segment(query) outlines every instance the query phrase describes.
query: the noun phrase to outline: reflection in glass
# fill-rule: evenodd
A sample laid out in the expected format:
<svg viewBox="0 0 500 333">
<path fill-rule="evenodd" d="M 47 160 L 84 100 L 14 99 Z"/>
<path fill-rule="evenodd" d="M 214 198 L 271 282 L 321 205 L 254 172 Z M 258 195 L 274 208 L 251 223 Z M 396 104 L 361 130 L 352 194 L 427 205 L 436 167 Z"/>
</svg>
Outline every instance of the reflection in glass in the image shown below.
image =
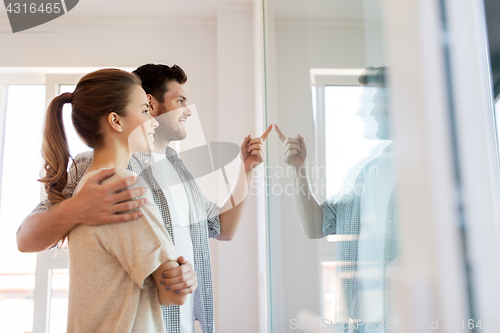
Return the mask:
<svg viewBox="0 0 500 333">
<path fill-rule="evenodd" d="M 356 177 L 367 162 L 367 157 L 372 159 L 381 154 L 381 152 L 391 141 L 378 140 L 376 136 L 377 124 L 374 117 L 370 116 L 370 110 L 373 106 L 373 100 L 377 89 L 373 87 L 351 86 L 325 86 L 325 93 L 325 144 L 326 192 L 328 198 L 333 196 L 337 197 L 352 190 Z"/>
<path fill-rule="evenodd" d="M 351 318 L 368 324 L 360 328 L 360 332 L 370 332 L 373 326 L 381 327 L 372 323 L 387 323 L 390 316 L 387 271 L 390 263 L 395 260 L 398 253 L 396 234 L 397 223 L 395 197 L 395 174 L 392 147 L 389 141 L 390 137 L 387 89 L 385 85 L 385 68 L 368 68 L 360 78 L 360 84 L 376 91 L 362 92 L 357 116 L 361 117 L 365 125 L 364 135 L 366 139 L 380 141 L 371 151 L 371 155 L 359 163 L 350 173 L 356 175 L 353 182 L 347 181 L 346 188 L 342 190 L 342 197 L 337 196 L 322 203 L 322 235 L 349 235 L 348 239 L 339 238 L 337 242 L 337 260 L 336 273 L 342 280 L 342 296 L 337 298 L 337 312 L 341 321 L 346 322 Z M 374 100 L 370 103 L 366 96 L 370 96 Z M 384 328 L 375 331 L 384 332 Z"/>
<path fill-rule="evenodd" d="M 399 254 L 396 184 L 397 180 L 388 109 L 389 89 L 386 85 L 386 69 L 384 65 L 383 0 L 324 1 L 304 2 L 276 0 L 266 2 L 266 107 L 268 124 L 277 124 L 279 141 L 268 140 L 269 226 L 271 325 L 273 332 L 292 332 L 300 328 L 313 332 L 332 331 L 347 332 L 347 327 L 337 329 L 335 323 L 371 322 L 360 326 L 354 332 L 391 332 L 384 324 L 391 320 L 390 280 Z"/>
</svg>

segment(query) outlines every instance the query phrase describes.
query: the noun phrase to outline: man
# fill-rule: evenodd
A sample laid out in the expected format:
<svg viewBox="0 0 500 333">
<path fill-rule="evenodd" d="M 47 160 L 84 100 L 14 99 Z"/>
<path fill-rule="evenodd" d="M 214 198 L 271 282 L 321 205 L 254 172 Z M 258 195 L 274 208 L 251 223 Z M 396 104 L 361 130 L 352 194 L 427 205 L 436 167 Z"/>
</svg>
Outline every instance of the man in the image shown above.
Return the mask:
<svg viewBox="0 0 500 333">
<path fill-rule="evenodd" d="M 220 240 L 231 240 L 235 233 L 242 213 L 244 201 L 232 208 L 221 213 L 219 207 L 202 195 L 197 183 L 178 157 L 175 151 L 167 145 L 172 141 L 183 140 L 187 134 L 183 125 L 192 112 L 186 107 L 187 98 L 182 86 L 188 78 L 180 67 L 148 64 L 140 67 L 135 72 L 141 79 L 150 103 L 151 114 L 156 117 L 160 124 L 155 133 L 155 151 L 165 156 L 160 163 L 152 163 L 150 156 L 145 154 L 134 154 L 128 168 L 137 173 L 141 173 L 149 184 L 155 201 L 159 207 L 167 229 L 179 252 L 191 260 L 179 258 L 180 267 L 163 273 L 165 286 L 180 293 L 190 294 L 190 298 L 182 308 L 171 306 L 162 308 L 168 332 L 194 332 L 194 319 L 199 321 L 203 332 L 214 332 L 213 313 L 213 300 L 208 237 L 216 238 Z M 85 218 L 90 221 L 89 216 L 95 218 L 94 225 L 132 220 L 139 216 L 140 211 L 117 215 L 116 213 L 139 208 L 143 203 L 139 201 L 125 201 L 141 195 L 145 189 L 140 189 L 117 192 L 133 183 L 134 179 L 125 179 L 117 183 L 101 186 L 99 182 L 113 174 L 113 170 L 99 172 L 89 180 L 77 195 L 49 209 L 46 202 L 40 203 L 33 213 L 24 220 L 18 232 L 18 246 L 21 251 L 41 251 L 48 248 Z M 249 181 L 252 170 L 264 160 L 262 145 L 272 127 L 260 138 L 245 137 L 241 150 L 245 168 L 244 178 Z M 67 187 L 69 198 L 75 185 L 91 161 L 91 154 L 79 154 L 75 159 L 78 169 L 77 175 L 71 167 L 72 173 Z M 159 186 L 155 178 L 157 165 L 162 166 L 166 178 L 183 185 L 184 190 L 172 189 Z M 196 274 L 192 266 L 189 262 L 193 262 Z"/>
</svg>

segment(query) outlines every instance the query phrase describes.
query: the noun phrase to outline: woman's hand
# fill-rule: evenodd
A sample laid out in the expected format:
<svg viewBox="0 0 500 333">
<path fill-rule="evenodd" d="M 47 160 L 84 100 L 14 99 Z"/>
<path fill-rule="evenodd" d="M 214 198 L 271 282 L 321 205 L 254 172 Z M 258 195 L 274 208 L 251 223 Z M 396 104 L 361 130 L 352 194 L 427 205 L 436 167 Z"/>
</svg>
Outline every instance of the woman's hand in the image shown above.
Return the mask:
<svg viewBox="0 0 500 333">
<path fill-rule="evenodd" d="M 185 258 L 181 256 L 178 259 L 179 266 L 163 272 L 162 274 L 161 285 L 163 285 L 165 290 L 170 290 L 175 292 L 179 294 L 186 294 L 193 293 L 196 289 L 198 285 L 197 280 L 196 272 L 195 272 L 191 263 L 185 260 Z"/>
<path fill-rule="evenodd" d="M 191 264 L 186 261 L 183 257 L 179 257 L 178 261 L 170 260 L 164 263 L 152 274 L 158 289 L 158 297 L 160 304 L 164 306 L 174 305 L 180 305 L 184 304 L 187 298 L 187 294 L 194 292 L 197 286 L 197 281 L 196 274 L 193 269 Z"/>
</svg>

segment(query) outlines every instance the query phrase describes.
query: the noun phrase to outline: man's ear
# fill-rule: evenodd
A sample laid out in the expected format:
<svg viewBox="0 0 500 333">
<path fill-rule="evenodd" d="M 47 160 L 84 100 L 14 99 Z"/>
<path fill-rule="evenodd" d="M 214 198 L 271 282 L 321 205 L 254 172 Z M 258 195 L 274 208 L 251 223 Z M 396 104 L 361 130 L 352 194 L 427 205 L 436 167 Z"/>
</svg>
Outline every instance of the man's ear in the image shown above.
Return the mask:
<svg viewBox="0 0 500 333">
<path fill-rule="evenodd" d="M 147 98 L 148 98 L 150 112 L 153 117 L 155 117 L 158 115 L 157 113 L 159 109 L 159 104 L 157 100 L 150 94 L 147 94 Z"/>
<path fill-rule="evenodd" d="M 147 94 L 148 102 L 149 104 L 149 108 L 152 109 L 154 108 L 153 101 L 155 100 L 153 96 L 151 94 Z"/>
<path fill-rule="evenodd" d="M 108 114 L 107 121 L 111 128 L 117 132 L 122 133 L 123 131 L 123 124 L 122 124 L 120 116 L 114 112 L 112 112 Z"/>
</svg>

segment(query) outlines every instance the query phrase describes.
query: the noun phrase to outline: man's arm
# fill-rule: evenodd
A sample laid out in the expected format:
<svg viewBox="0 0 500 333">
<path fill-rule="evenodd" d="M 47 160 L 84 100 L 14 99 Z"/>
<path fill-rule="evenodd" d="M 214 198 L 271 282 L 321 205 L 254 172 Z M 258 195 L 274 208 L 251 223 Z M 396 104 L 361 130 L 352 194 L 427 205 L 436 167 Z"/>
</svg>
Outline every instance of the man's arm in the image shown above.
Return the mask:
<svg viewBox="0 0 500 333">
<path fill-rule="evenodd" d="M 222 212 L 219 217 L 220 219 L 220 236 L 216 239 L 223 241 L 228 241 L 233 238 L 239 225 L 245 204 L 248 191 L 248 184 L 250 183 L 252 171 L 254 169 L 264 161 L 265 157 L 263 151 L 263 145 L 270 133 L 274 125 L 270 125 L 261 137 L 253 138 L 250 135 L 245 138 L 241 146 L 241 152 L 244 168 L 240 168 L 236 184 L 231 193 L 229 198 L 224 204 L 221 209 Z M 240 198 L 244 197 L 237 205 L 233 206 L 234 200 L 233 198 Z"/>
<path fill-rule="evenodd" d="M 307 148 L 303 137 L 299 135 L 295 138 L 291 137 L 286 137 L 281 131 L 277 125 L 275 125 L 276 132 L 283 143 L 282 154 L 285 162 L 293 167 L 294 173 L 295 197 L 301 225 L 307 237 L 311 239 L 323 238 L 322 230 L 323 214 L 322 209 L 311 190 L 305 166 L 305 162 L 307 155 Z"/>
<path fill-rule="evenodd" d="M 146 200 L 130 200 L 144 194 L 146 189 L 138 188 L 116 193 L 135 183 L 135 177 L 129 177 L 110 184 L 100 185 L 101 181 L 116 173 L 114 169 L 101 171 L 90 177 L 79 192 L 73 197 L 63 201 L 45 211 L 32 213 L 25 218 L 17 232 L 17 244 L 20 252 L 39 252 L 50 248 L 66 235 L 70 230 L 80 223 L 96 225 L 134 220 L 142 215 L 141 211 L 136 209 L 144 205 Z M 136 210 L 122 214 L 116 213 Z"/>
<path fill-rule="evenodd" d="M 246 200 L 247 184 L 249 184 L 251 177 L 251 172 L 248 173 L 240 171 L 236 185 L 231 193 L 231 196 L 226 201 L 221 209 L 222 213 L 219 215 L 220 223 L 220 234 L 217 240 L 222 241 L 230 241 L 234 236 L 237 230 L 242 215 Z M 245 196 L 237 205 L 233 206 L 232 203 L 231 198 L 237 197 L 237 195 L 243 195 Z"/>
<path fill-rule="evenodd" d="M 299 219 L 303 230 L 307 237 L 311 239 L 317 239 L 323 237 L 322 229 L 323 217 L 322 209 L 310 188 L 310 184 L 306 172 L 305 167 L 294 170 L 295 200 L 299 214 Z"/>
</svg>

